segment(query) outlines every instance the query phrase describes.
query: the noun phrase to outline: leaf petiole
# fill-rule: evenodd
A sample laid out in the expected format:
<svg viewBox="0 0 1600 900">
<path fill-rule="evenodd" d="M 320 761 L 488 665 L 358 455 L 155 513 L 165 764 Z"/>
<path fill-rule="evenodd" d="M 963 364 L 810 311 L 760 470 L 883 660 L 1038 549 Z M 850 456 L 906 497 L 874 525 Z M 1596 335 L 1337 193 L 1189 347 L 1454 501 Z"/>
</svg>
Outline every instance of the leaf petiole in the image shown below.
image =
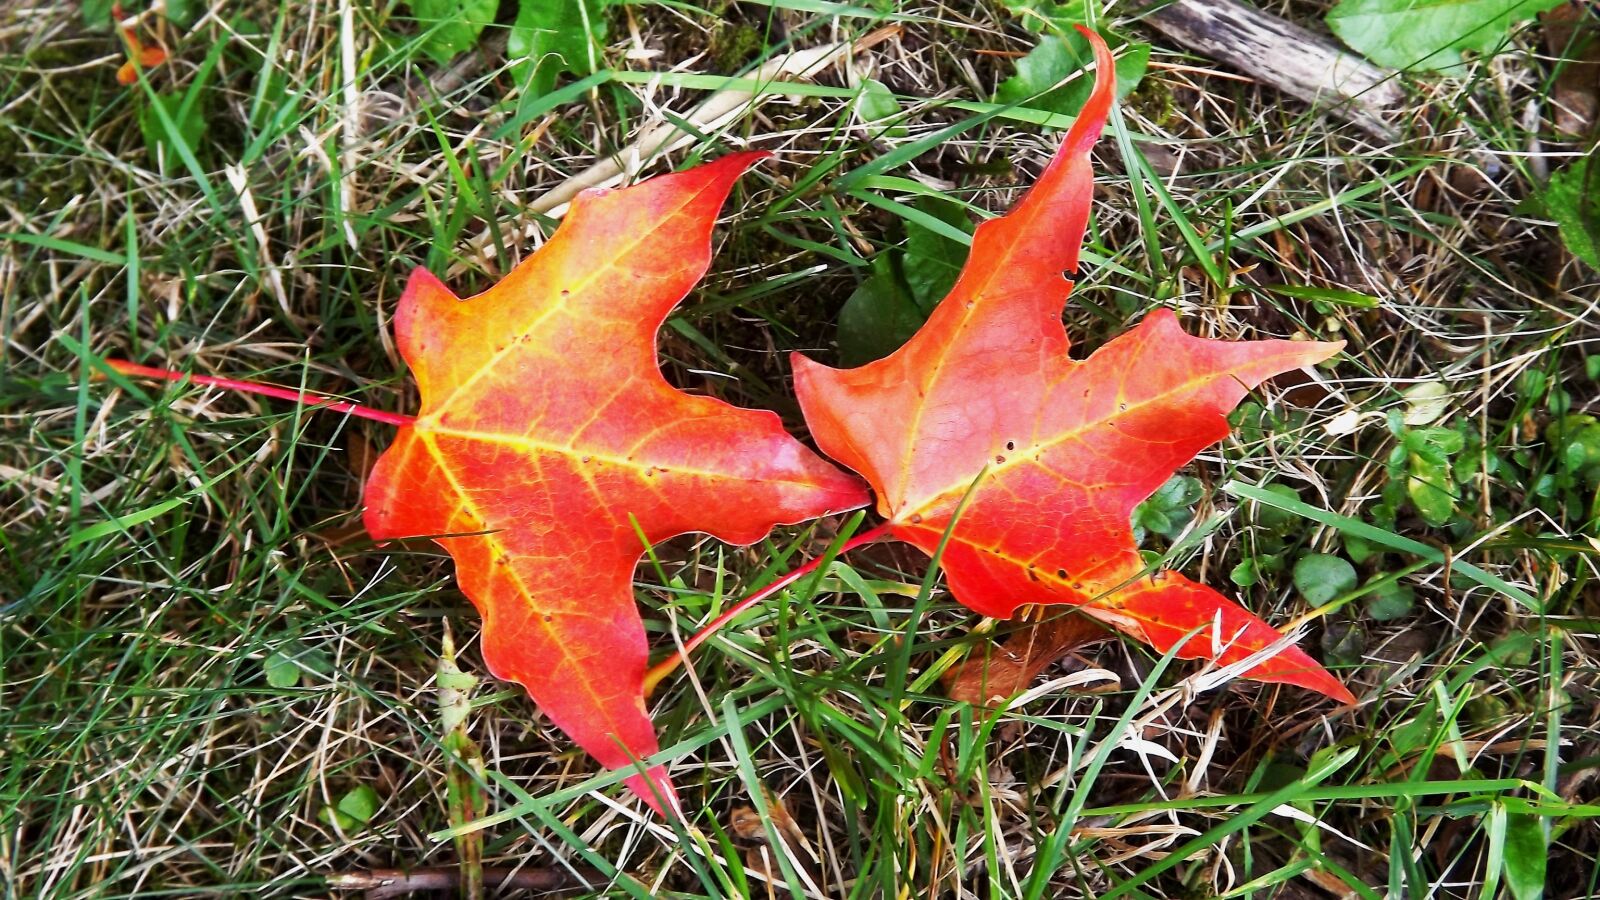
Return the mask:
<svg viewBox="0 0 1600 900">
<path fill-rule="evenodd" d="M 269 384 L 182 372 L 141 365 L 118 359 L 108 359 L 104 362 L 109 368 L 121 374 L 133 377 L 176 382 L 188 381 L 195 384 L 237 392 L 255 394 L 300 403 L 312 408 L 345 413 L 350 415 L 400 427 L 413 424 L 416 419 L 412 416 L 375 409 L 348 401 L 338 400 L 318 394 Z"/>
<path fill-rule="evenodd" d="M 725 625 L 758 603 L 768 598 L 824 565 L 859 547 L 878 541 L 888 535 L 890 523 L 884 522 L 850 539 L 838 547 L 836 551 L 823 553 L 759 589 L 732 606 L 704 627 L 683 644 L 681 650 L 666 657 L 647 671 L 643 685 L 644 696 L 648 698 L 659 683 L 681 665 L 691 652 L 710 638 Z"/>
</svg>

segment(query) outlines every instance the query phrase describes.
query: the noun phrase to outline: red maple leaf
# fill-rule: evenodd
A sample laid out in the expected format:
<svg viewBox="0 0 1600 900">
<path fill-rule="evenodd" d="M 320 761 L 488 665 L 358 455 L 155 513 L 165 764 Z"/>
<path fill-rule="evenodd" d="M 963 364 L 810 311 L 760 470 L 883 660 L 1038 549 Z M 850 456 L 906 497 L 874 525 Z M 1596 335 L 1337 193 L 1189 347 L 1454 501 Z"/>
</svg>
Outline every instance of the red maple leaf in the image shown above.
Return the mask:
<svg viewBox="0 0 1600 900">
<path fill-rule="evenodd" d="M 1165 652 L 1196 628 L 1204 631 L 1183 645 L 1179 656 L 1238 663 L 1283 637 L 1238 604 L 1176 572 L 1147 573 L 1129 529 L 1132 510 L 1201 449 L 1227 436 L 1226 414 L 1253 388 L 1277 374 L 1327 359 L 1343 344 L 1279 341 L 1225 342 L 1188 337 L 1171 311 L 1159 310 L 1082 362 L 1071 360 L 1060 313 L 1076 270 L 1094 183 L 1088 155 L 1110 111 L 1114 78 L 1111 54 L 1096 34 L 1080 28 L 1094 46 L 1098 68 L 1094 92 L 1039 181 L 1010 213 L 978 227 L 968 263 L 951 293 L 907 344 L 885 359 L 851 370 L 833 370 L 795 354 L 796 387 L 809 427 L 823 451 L 869 479 L 890 534 L 933 555 L 955 520 L 942 560 L 954 597 L 983 615 L 1005 617 L 1023 603 L 1070 603 Z M 1249 668 L 1247 677 L 1300 685 L 1351 703 L 1351 693 L 1305 653 L 1291 646 Z"/>
<path fill-rule="evenodd" d="M 483 655 L 494 675 L 524 685 L 542 710 L 581 746 L 609 768 L 626 767 L 658 750 L 642 699 L 647 646 L 630 579 L 645 544 L 697 530 L 736 544 L 752 544 L 778 523 L 794 523 L 866 504 L 860 482 L 824 461 L 785 432 L 777 415 L 687 394 L 668 385 L 657 365 L 655 334 L 668 314 L 707 270 L 712 224 L 734 182 L 762 153 L 744 153 L 617 191 L 586 191 L 545 245 L 487 292 L 461 301 L 424 269 L 415 271 L 396 311 L 396 338 L 421 390 L 422 410 L 378 461 L 366 491 L 365 524 L 377 540 L 429 536 L 452 554 L 461 588 L 483 614 Z M 657 795 L 676 803 L 660 768 L 627 782 L 658 811 Z"/>
</svg>

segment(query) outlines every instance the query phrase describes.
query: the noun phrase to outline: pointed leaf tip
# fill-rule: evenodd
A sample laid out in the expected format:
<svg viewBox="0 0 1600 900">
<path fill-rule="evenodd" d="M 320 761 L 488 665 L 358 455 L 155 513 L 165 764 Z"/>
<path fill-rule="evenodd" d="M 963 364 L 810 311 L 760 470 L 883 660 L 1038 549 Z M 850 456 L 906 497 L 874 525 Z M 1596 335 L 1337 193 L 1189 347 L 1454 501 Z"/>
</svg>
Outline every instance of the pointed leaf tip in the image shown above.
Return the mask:
<svg viewBox="0 0 1600 900">
<path fill-rule="evenodd" d="M 1200 632 L 1181 645 L 1177 657 L 1185 659 L 1213 659 L 1219 666 L 1239 663 L 1277 643 L 1284 635 L 1240 605 L 1205 585 L 1190 580 L 1176 572 L 1166 571 L 1143 577 L 1086 606 L 1084 611 L 1149 643 L 1157 652 L 1167 652 L 1198 628 Z M 1302 650 L 1290 645 L 1245 671 L 1242 677 L 1265 682 L 1287 684 L 1315 691 L 1347 705 L 1356 701 L 1347 688 Z"/>
<path fill-rule="evenodd" d="M 1057 157 L 1087 153 L 1100 136 L 1109 114 L 1116 92 L 1115 60 L 1109 48 L 1097 31 L 1080 24 L 1075 26 L 1090 44 L 1095 58 L 1095 82 L 1089 98 L 1085 103 L 1063 141 Z"/>
</svg>

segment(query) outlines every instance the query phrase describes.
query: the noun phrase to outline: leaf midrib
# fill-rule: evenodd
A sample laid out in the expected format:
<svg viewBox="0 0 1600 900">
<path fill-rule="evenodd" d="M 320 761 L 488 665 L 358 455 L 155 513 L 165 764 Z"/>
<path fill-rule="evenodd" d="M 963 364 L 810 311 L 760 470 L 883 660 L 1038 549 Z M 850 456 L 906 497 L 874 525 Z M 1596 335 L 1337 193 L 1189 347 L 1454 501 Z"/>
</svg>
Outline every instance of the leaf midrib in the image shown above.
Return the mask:
<svg viewBox="0 0 1600 900">
<path fill-rule="evenodd" d="M 541 615 L 535 614 L 528 618 L 546 634 L 573 672 L 591 701 L 591 708 L 600 711 L 611 728 L 611 733 L 620 737 L 620 733 L 605 701 L 595 689 L 587 671 L 571 653 L 567 643 L 549 621 L 545 621 Z M 456 478 L 445 457 L 434 442 L 434 435 L 428 431 L 419 429 L 416 434 L 449 483 L 451 488 L 479 522 L 488 522 L 477 502 Z M 537 611 L 542 608 L 515 567 L 507 565 L 499 577 L 506 577 L 514 583 L 529 609 Z M 493 550 L 508 556 L 514 555 L 499 537 L 500 531 L 490 531 L 476 536 L 491 544 Z"/>
<path fill-rule="evenodd" d="M 811 480 L 736 474 L 726 471 L 701 469 L 677 464 L 653 462 L 577 446 L 569 443 L 560 444 L 541 441 L 525 435 L 514 435 L 502 432 L 485 432 L 429 424 L 423 427 L 419 422 L 418 431 L 434 437 L 447 437 L 512 447 L 528 453 L 558 455 L 573 459 L 606 464 L 642 473 L 648 470 L 660 473 L 719 480 L 802 486 L 814 486 L 815 482 Z"/>
</svg>

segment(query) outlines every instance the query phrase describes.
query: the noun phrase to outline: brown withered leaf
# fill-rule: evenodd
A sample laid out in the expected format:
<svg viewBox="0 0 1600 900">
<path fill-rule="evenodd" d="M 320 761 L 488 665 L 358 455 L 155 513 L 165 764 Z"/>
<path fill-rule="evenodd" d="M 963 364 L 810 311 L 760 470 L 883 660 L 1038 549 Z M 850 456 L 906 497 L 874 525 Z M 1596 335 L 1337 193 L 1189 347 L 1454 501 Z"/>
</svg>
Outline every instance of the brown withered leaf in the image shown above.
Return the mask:
<svg viewBox="0 0 1600 900">
<path fill-rule="evenodd" d="M 1560 66 L 1550 95 L 1551 113 L 1556 130 L 1567 135 L 1585 135 L 1594 127 L 1600 108 L 1600 39 L 1595 36 L 1592 23 L 1583 20 L 1594 15 L 1578 3 L 1567 3 L 1540 14 L 1546 48 L 1551 55 L 1565 60 Z"/>
<path fill-rule="evenodd" d="M 1087 616 L 1073 613 L 1048 619 L 1014 633 L 1002 644 L 987 643 L 981 654 L 976 651 L 960 664 L 946 672 L 943 679 L 948 697 L 954 700 L 968 702 L 979 708 L 991 707 L 1025 690 L 1035 677 L 1052 663 L 1073 650 L 1110 637 L 1106 628 Z"/>
<path fill-rule="evenodd" d="M 743 847 L 746 868 L 771 881 L 782 877 L 771 854 L 785 852 L 771 838 L 757 810 L 751 806 L 737 806 L 729 813 L 728 828 L 736 843 Z M 782 846 L 788 848 L 790 861 L 798 868 L 812 874 L 801 850 L 811 853 L 810 846 L 803 830 L 789 812 L 782 798 L 763 788 L 762 793 L 766 802 L 772 824 L 781 832 Z"/>
</svg>

